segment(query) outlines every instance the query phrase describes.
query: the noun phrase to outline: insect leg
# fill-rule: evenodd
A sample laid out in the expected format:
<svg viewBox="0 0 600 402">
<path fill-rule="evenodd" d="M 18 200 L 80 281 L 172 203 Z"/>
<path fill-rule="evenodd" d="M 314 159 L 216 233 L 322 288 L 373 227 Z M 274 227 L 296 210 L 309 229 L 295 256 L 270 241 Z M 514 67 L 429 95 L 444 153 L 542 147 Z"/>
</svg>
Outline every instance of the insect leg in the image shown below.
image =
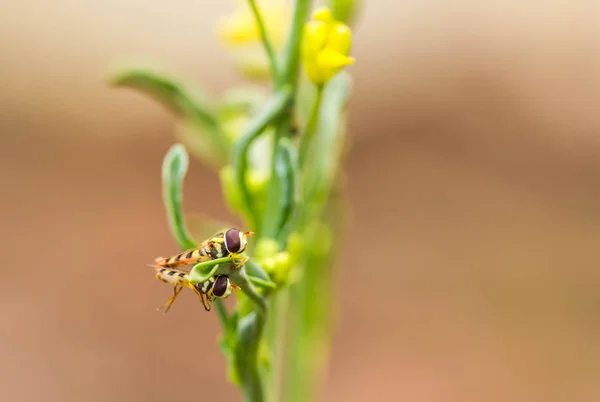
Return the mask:
<svg viewBox="0 0 600 402">
<path fill-rule="evenodd" d="M 242 257 L 232 254 L 231 257 L 233 265 L 233 269 L 239 269 L 248 261 L 249 257 L 246 256 Z M 236 264 L 236 259 L 238 258 L 242 259 L 242 262 L 238 264 Z"/>
<path fill-rule="evenodd" d="M 162 314 L 166 314 L 169 310 L 171 306 L 174 302 L 178 295 L 181 291 L 183 288 L 183 286 L 178 287 L 178 285 L 175 285 L 174 289 L 174 293 L 173 295 L 164 305 L 159 308 L 157 308 L 157 312 L 164 308 L 165 310 Z"/>
<path fill-rule="evenodd" d="M 211 309 L 210 299 L 205 295 L 203 293 L 201 298 L 202 300 L 202 302 L 206 311 L 210 311 Z"/>
<path fill-rule="evenodd" d="M 191 286 L 192 289 L 197 295 L 206 311 L 210 311 L 211 307 L 207 300 L 205 299 L 205 295 L 194 286 Z"/>
</svg>

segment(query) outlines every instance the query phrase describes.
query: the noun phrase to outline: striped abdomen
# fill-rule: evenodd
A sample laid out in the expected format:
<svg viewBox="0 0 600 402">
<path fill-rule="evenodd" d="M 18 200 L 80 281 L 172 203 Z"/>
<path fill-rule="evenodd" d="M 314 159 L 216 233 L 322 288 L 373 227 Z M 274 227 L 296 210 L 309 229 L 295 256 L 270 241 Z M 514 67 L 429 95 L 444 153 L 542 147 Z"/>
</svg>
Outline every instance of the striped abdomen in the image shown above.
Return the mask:
<svg viewBox="0 0 600 402">
<path fill-rule="evenodd" d="M 175 286 L 180 285 L 185 286 L 189 286 L 188 275 L 186 272 L 175 269 L 163 268 L 155 267 L 156 275 L 157 279 Z"/>
<path fill-rule="evenodd" d="M 199 248 L 197 249 L 189 250 L 182 253 L 168 258 L 160 257 L 155 260 L 155 264 L 156 264 L 162 267 L 174 267 L 184 265 L 188 265 L 210 260 L 203 248 Z"/>
<path fill-rule="evenodd" d="M 204 294 L 209 293 L 212 289 L 215 282 L 215 277 L 211 277 L 207 280 L 202 283 L 197 284 L 193 285 L 189 283 L 189 276 L 187 272 L 175 269 L 155 267 L 156 275 L 157 279 L 169 284 L 176 286 L 180 285 L 185 286 L 190 288 L 194 288 L 198 291 Z"/>
<path fill-rule="evenodd" d="M 199 248 L 190 250 L 184 252 L 168 258 L 160 257 L 155 260 L 155 264 L 164 267 L 174 267 L 184 265 L 189 265 L 210 260 L 226 257 L 228 254 L 222 242 L 215 242 L 211 241 Z"/>
</svg>

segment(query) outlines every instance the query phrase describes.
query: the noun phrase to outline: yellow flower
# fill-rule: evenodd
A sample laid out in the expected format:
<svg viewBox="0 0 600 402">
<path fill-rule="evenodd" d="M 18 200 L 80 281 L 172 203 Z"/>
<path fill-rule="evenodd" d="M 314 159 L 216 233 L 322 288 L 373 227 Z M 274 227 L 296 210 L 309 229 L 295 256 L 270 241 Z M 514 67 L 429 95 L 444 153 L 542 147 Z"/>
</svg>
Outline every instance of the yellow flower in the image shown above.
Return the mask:
<svg viewBox="0 0 600 402">
<path fill-rule="evenodd" d="M 355 59 L 349 56 L 352 36 L 350 28 L 346 25 L 334 19 L 331 12 L 328 8 L 323 7 L 315 10 L 310 21 L 305 24 L 302 42 L 302 61 L 306 72 L 311 81 L 317 85 L 323 85 L 336 74 L 345 66 L 354 63 Z"/>
<path fill-rule="evenodd" d="M 265 52 L 254 16 L 246 1 L 237 1 L 238 5 L 231 15 L 221 20 L 217 27 L 218 35 L 231 54 L 237 67 L 250 78 L 260 79 L 269 77 L 269 62 Z M 282 50 L 289 27 L 291 15 L 289 5 L 284 0 L 257 0 L 256 2 L 261 14 L 268 35 L 275 51 Z"/>
</svg>

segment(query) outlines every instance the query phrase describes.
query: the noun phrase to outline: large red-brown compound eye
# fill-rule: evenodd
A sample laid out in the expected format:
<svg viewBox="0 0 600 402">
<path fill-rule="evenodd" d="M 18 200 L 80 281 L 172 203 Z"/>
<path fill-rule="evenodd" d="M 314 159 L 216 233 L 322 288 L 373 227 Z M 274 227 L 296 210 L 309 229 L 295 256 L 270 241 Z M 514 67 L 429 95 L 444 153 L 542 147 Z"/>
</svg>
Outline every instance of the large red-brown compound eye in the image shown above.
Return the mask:
<svg viewBox="0 0 600 402">
<path fill-rule="evenodd" d="M 238 229 L 233 228 L 226 231 L 224 239 L 225 247 L 229 253 L 238 253 L 241 247 L 240 232 Z"/>
<path fill-rule="evenodd" d="M 215 280 L 212 290 L 214 296 L 219 297 L 223 297 L 226 293 L 229 286 L 229 278 L 226 276 L 218 276 Z"/>
</svg>

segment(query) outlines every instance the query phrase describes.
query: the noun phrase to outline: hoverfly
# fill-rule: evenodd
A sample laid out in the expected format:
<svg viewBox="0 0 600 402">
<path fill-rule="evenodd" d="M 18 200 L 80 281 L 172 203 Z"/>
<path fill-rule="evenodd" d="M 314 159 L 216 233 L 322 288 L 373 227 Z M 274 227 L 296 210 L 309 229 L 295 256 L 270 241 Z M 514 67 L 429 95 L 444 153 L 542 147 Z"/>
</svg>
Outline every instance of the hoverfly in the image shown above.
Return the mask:
<svg viewBox="0 0 600 402">
<path fill-rule="evenodd" d="M 255 232 L 242 232 L 235 228 L 231 228 L 224 232 L 217 233 L 207 240 L 204 241 L 199 247 L 185 251 L 169 258 L 160 257 L 155 259 L 155 264 L 161 267 L 170 268 L 185 265 L 189 265 L 230 256 L 235 269 L 240 268 L 249 258 L 237 256 L 247 248 L 247 236 L 253 236 Z M 236 258 L 243 261 L 238 264 L 235 263 Z"/>
<path fill-rule="evenodd" d="M 206 311 L 210 311 L 212 302 L 218 298 L 226 298 L 232 293 L 232 289 L 241 289 L 232 284 L 228 277 L 223 275 L 217 276 L 213 276 L 203 283 L 193 284 L 189 283 L 189 276 L 187 272 L 176 269 L 160 267 L 154 266 L 157 279 L 174 286 L 174 294 L 164 305 L 156 310 L 165 309 L 164 314 L 167 313 L 177 297 L 184 287 L 190 288 L 198 296 Z"/>
</svg>

